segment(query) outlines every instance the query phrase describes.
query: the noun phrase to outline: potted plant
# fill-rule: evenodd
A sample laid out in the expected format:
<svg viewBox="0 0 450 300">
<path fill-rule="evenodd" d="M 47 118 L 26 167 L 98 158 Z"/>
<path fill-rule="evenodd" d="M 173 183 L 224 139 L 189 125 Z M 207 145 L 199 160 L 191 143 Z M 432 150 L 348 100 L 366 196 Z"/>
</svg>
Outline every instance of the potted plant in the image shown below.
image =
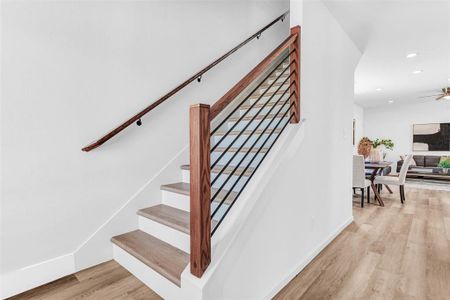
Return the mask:
<svg viewBox="0 0 450 300">
<path fill-rule="evenodd" d="M 447 174 L 449 169 L 450 169 L 450 162 L 448 160 L 445 160 L 441 161 L 438 165 L 438 167 L 442 168 L 444 174 Z"/>
<path fill-rule="evenodd" d="M 373 143 L 373 147 L 376 148 L 380 147 L 380 146 L 385 148 L 386 149 L 393 150 L 394 146 L 394 144 L 392 140 L 390 139 L 381 139 L 377 138 Z"/>
<path fill-rule="evenodd" d="M 386 154 L 386 150 L 390 150 L 392 151 L 394 147 L 394 144 L 392 140 L 390 139 L 382 139 L 376 138 L 373 143 L 373 145 L 374 149 L 378 150 L 381 156 L 385 159 L 387 152 Z"/>
</svg>

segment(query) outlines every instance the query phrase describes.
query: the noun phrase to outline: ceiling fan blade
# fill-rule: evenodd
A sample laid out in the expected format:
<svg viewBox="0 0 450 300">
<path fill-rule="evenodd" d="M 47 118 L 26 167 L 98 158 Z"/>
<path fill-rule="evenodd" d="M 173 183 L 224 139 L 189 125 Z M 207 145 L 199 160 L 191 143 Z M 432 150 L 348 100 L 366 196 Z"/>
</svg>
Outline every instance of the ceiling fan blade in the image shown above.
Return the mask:
<svg viewBox="0 0 450 300">
<path fill-rule="evenodd" d="M 439 97 L 435 99 L 438 100 L 439 100 L 445 97 L 447 95 L 444 94 Z"/>
<path fill-rule="evenodd" d="M 432 95 L 417 97 L 420 98 L 428 98 L 433 97 L 440 96 L 443 94 L 435 94 L 437 95 Z"/>
</svg>

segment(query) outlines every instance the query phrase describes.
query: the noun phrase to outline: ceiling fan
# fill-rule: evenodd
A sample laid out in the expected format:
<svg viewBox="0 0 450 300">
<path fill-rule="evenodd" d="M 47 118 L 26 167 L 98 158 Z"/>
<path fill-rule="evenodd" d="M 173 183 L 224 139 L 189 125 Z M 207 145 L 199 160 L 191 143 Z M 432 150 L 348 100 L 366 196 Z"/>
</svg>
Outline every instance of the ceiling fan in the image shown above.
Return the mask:
<svg viewBox="0 0 450 300">
<path fill-rule="evenodd" d="M 436 95 L 432 95 L 420 97 L 421 98 L 437 97 L 435 100 L 442 100 L 440 99 L 446 100 L 450 100 L 450 87 L 445 87 L 447 88 L 442 88 L 442 93 Z"/>
</svg>

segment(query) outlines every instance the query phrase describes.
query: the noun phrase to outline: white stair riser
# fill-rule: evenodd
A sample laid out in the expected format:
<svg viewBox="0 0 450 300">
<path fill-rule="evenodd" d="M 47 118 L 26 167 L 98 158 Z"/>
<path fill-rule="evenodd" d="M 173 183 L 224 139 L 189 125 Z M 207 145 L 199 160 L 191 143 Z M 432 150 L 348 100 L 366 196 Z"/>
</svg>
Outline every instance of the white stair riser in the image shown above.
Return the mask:
<svg viewBox="0 0 450 300">
<path fill-rule="evenodd" d="M 179 209 L 190 212 L 190 201 L 189 196 L 173 192 L 162 190 L 162 204 L 163 204 Z M 185 170 L 182 171 L 185 172 Z"/>
<path fill-rule="evenodd" d="M 139 229 L 167 243 L 187 253 L 190 253 L 190 236 L 185 233 L 160 223 L 148 218 L 139 215 L 138 218 L 139 225 Z"/>
<path fill-rule="evenodd" d="M 269 136 L 269 135 L 274 130 L 270 129 L 264 131 L 264 135 L 260 138 L 261 134 L 254 134 L 250 136 L 249 134 L 243 134 L 238 137 L 238 135 L 216 136 L 212 137 L 212 147 L 218 144 L 222 148 L 227 147 L 231 144 L 234 147 L 239 147 L 244 144 L 245 147 L 250 147 L 256 142 L 255 148 L 259 148 Z M 266 144 L 272 142 L 275 137 L 275 132 L 269 139 Z M 261 125 L 258 129 L 265 129 Z M 276 122 L 278 121 L 273 121 Z"/>
<path fill-rule="evenodd" d="M 224 174 L 222 174 L 219 178 L 213 185 L 214 188 L 220 188 L 224 182 L 225 182 L 228 177 L 228 175 Z M 227 182 L 224 188 L 226 190 L 230 190 L 238 178 L 238 176 L 232 176 Z M 233 189 L 235 191 L 239 191 L 242 187 L 245 182 L 247 177 L 246 176 L 242 176 L 238 183 L 237 183 Z M 163 199 L 163 203 L 177 208 L 182 207 L 184 207 L 179 204 L 178 205 L 179 207 L 175 206 L 175 202 L 180 200 L 170 201 L 169 200 L 169 204 L 164 202 L 164 200 Z M 188 173 L 182 176 L 186 179 L 188 180 L 184 182 L 189 182 L 189 171 L 187 170 L 182 170 L 183 173 Z M 217 175 L 216 173 L 212 173 L 212 177 L 211 180 L 214 180 Z M 190 209 L 180 208 L 185 210 L 187 211 Z M 171 192 L 164 191 L 162 192 L 169 193 Z"/>
<path fill-rule="evenodd" d="M 269 124 L 272 119 L 273 118 L 267 117 L 264 121 L 260 120 L 255 120 L 251 123 L 250 120 L 241 120 L 233 129 L 233 131 L 239 131 L 244 129 L 250 121 L 250 125 L 245 129 L 248 130 L 253 130 L 257 125 L 259 129 L 263 129 Z M 284 114 L 284 113 L 287 109 L 287 107 L 280 111 L 274 121 L 270 124 L 268 128 L 274 128 L 277 124 L 280 119 Z M 228 129 L 231 129 L 236 122 L 237 121 L 228 121 L 227 124 Z M 285 117 L 285 118 L 289 116 L 288 112 Z M 284 124 L 282 121 L 280 124 Z M 258 126 L 261 122 L 262 124 Z M 275 113 L 279 111 L 277 109 L 277 111 Z"/>
<path fill-rule="evenodd" d="M 182 290 L 176 285 L 164 277 L 118 246 L 113 243 L 113 256 L 116 261 L 145 284 L 159 295 L 165 299 L 183 299 Z"/>
<path fill-rule="evenodd" d="M 265 81 L 269 83 L 270 83 L 274 81 L 282 72 L 287 66 L 283 66 L 285 67 L 280 68 L 276 71 L 270 75 L 270 77 Z M 285 72 L 280 78 L 284 79 L 289 76 L 290 72 L 290 70 L 286 70 Z M 280 80 L 279 78 L 278 80 Z"/>
<path fill-rule="evenodd" d="M 287 78 L 284 78 L 281 80 L 276 81 L 271 87 L 270 84 L 264 85 L 264 87 L 260 87 L 255 94 L 260 95 L 265 91 L 267 90 L 266 94 L 267 93 L 271 93 L 274 92 L 279 91 L 283 92 L 289 85 L 290 83 L 289 79 L 285 82 L 283 81 Z M 282 86 L 280 89 L 280 85 Z M 270 85 L 270 89 L 269 87 Z"/>
<path fill-rule="evenodd" d="M 242 117 L 243 115 L 248 116 L 253 116 L 256 114 L 261 115 L 265 115 L 269 113 L 270 112 L 271 114 L 277 112 L 285 101 L 286 101 L 289 96 L 284 95 L 282 100 L 277 103 L 278 99 L 278 96 L 276 100 L 272 99 L 264 108 L 260 107 L 256 107 L 256 105 L 249 110 L 249 106 L 239 110 L 239 117 Z"/>
<path fill-rule="evenodd" d="M 163 191 L 165 198 L 163 196 L 163 204 L 172 206 L 179 209 L 183 209 L 187 211 L 190 211 L 190 200 L 189 196 L 175 193 L 167 191 Z M 223 214 L 228 206 L 229 205 L 223 204 L 220 209 L 216 216 L 214 218 L 216 221 Z M 215 200 L 212 204 L 211 209 L 211 213 L 218 205 L 218 204 Z M 169 202 L 165 200 L 170 199 Z M 155 235 L 155 236 L 159 238 L 159 237 Z M 186 252 L 188 251 L 183 250 Z"/>
<path fill-rule="evenodd" d="M 218 165 L 225 166 L 229 162 L 228 167 L 236 167 L 234 166 L 244 167 L 248 166 L 253 168 L 257 166 L 258 162 L 262 159 L 262 155 L 258 154 L 255 158 L 255 153 L 250 153 L 245 157 L 245 159 L 243 154 L 239 154 L 234 158 L 230 161 L 230 158 L 226 158 L 227 154 L 219 160 Z M 215 159 L 214 162 L 216 161 Z"/>
<path fill-rule="evenodd" d="M 265 94 L 261 97 L 259 96 L 263 93 L 259 94 L 256 94 L 254 95 L 250 98 L 248 100 L 251 105 L 255 103 L 255 102 L 259 103 L 263 103 L 277 101 L 280 97 L 282 95 L 282 91 L 280 94 L 273 95 L 273 96 L 267 93 Z M 287 91 L 283 98 L 289 96 Z M 284 89 L 286 88 L 282 88 L 283 93 L 284 91 Z"/>
<path fill-rule="evenodd" d="M 190 181 L 190 171 L 188 170 L 182 170 L 182 182 L 184 182 L 189 183 Z"/>
<path fill-rule="evenodd" d="M 237 118 L 236 120 L 230 121 L 225 122 L 212 136 L 211 140 L 213 143 L 213 137 L 217 136 L 220 137 L 224 135 L 228 130 L 230 130 L 237 121 Z M 234 131 L 241 131 L 248 124 L 250 120 L 241 120 L 238 125 L 237 125 L 231 130 Z M 262 120 L 254 120 L 250 124 L 246 129 L 246 130 L 250 130 L 255 128 L 261 121 Z M 272 111 L 270 114 L 274 114 L 278 112 L 280 108 L 281 105 L 277 105 Z M 279 118 L 283 116 L 283 113 L 287 110 L 287 106 L 283 110 L 278 113 Z M 263 129 L 265 128 L 264 124 L 258 127 L 259 129 Z M 269 128 L 273 128 L 276 121 L 274 121 Z M 240 114 L 236 112 L 237 117 L 238 119 L 241 115 Z M 265 121 L 269 120 L 269 123 L 271 119 L 268 116 Z M 266 114 L 264 113 L 260 113 L 260 115 L 264 116 Z M 273 102 L 274 103 L 277 101 Z"/>
<path fill-rule="evenodd" d="M 223 174 L 214 182 L 213 187 L 214 188 L 219 189 L 225 182 L 226 180 L 226 183 L 223 189 L 228 190 L 239 191 L 242 187 L 248 178 L 247 176 L 242 176 L 236 184 L 237 179 L 238 180 L 239 176 L 232 175 L 230 179 L 228 174 Z M 212 180 L 216 180 L 214 176 Z"/>
<path fill-rule="evenodd" d="M 276 78 L 281 75 L 281 77 L 279 77 L 284 79 L 289 76 L 290 72 L 290 70 L 288 69 L 283 72 L 283 71 L 287 66 L 280 68 L 276 70 L 276 71 L 272 73 L 271 77 L 274 77 L 269 80 L 277 79 Z M 278 81 L 280 80 L 279 78 Z"/>
<path fill-rule="evenodd" d="M 235 155 L 236 155 L 233 159 L 230 165 L 234 166 L 243 159 L 246 154 L 247 153 L 241 152 L 225 152 L 225 153 L 219 161 L 218 164 L 220 165 L 224 165 Z M 256 155 L 258 156 L 258 157 L 263 155 L 263 151 L 258 154 L 257 153 L 252 151 L 248 154 L 247 155 L 243 162 L 244 166 L 248 164 L 251 159 Z M 214 152 L 212 153 L 211 154 L 211 163 L 215 162 L 219 157 L 223 153 L 221 152 Z M 260 148 L 254 148 L 258 150 Z M 258 158 L 254 159 L 257 160 Z"/>
<path fill-rule="evenodd" d="M 213 218 L 214 220 L 219 221 L 223 216 L 227 209 L 228 209 L 229 205 L 223 203 L 220 207 L 218 211 L 216 213 Z M 219 205 L 219 203 L 213 202 L 211 206 L 211 215 Z"/>
</svg>

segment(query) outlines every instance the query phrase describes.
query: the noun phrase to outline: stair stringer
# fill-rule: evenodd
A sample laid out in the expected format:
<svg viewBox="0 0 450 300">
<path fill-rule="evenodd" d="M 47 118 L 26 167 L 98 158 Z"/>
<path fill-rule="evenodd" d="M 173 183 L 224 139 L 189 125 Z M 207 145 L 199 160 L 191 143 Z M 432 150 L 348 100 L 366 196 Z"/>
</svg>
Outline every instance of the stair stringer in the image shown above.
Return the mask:
<svg viewBox="0 0 450 300">
<path fill-rule="evenodd" d="M 213 300 L 224 299 L 224 289 L 233 289 L 233 287 L 220 284 L 228 274 L 222 270 L 229 270 L 230 266 L 230 250 L 235 243 L 240 232 L 250 219 L 252 219 L 258 211 L 264 207 L 264 203 L 259 200 L 269 186 L 271 180 L 278 170 L 279 165 L 287 160 L 296 153 L 297 149 L 301 146 L 304 136 L 304 119 L 302 123 L 289 125 L 287 127 L 266 157 L 259 168 L 254 175 L 212 238 L 212 260 L 207 270 L 200 279 L 190 274 L 190 265 L 184 270 L 181 276 L 182 285 L 195 286 L 200 291 L 198 299 L 209 299 Z M 254 270 L 259 269 L 255 266 Z"/>
</svg>

